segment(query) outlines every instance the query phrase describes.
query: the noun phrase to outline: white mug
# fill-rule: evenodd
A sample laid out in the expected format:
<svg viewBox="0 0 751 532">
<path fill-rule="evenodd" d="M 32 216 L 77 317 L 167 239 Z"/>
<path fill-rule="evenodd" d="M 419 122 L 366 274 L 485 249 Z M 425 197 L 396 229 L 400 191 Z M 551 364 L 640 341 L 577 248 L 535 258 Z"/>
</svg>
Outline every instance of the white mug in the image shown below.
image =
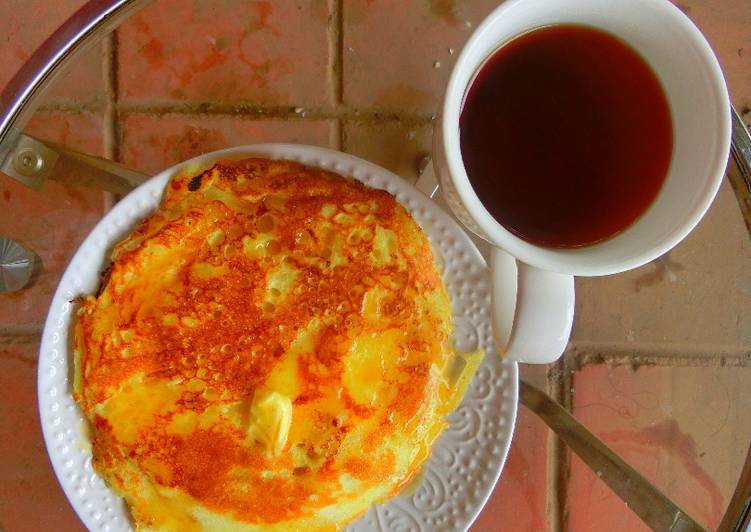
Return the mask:
<svg viewBox="0 0 751 532">
<path fill-rule="evenodd" d="M 452 72 L 434 134 L 433 165 L 445 199 L 458 219 L 467 227 L 492 245 L 494 336 L 498 349 L 514 360 L 532 363 L 548 363 L 560 357 L 568 341 L 574 313 L 574 276 L 596 276 L 617 273 L 643 265 L 670 250 L 692 230 L 706 212 L 721 183 L 729 153 L 731 126 L 727 88 L 718 61 L 702 34 L 682 12 L 666 0 L 509 0 L 493 11 L 476 30 L 463 49 Z M 556 24 L 580 24 L 607 31 L 629 44 L 652 67 L 663 88 L 670 108 L 674 135 L 673 155 L 665 182 L 651 206 L 636 222 L 612 238 L 582 248 L 556 249 L 537 246 L 514 235 L 495 220 L 473 190 L 461 159 L 459 122 L 464 99 L 476 73 L 488 57 L 510 40 L 533 29 Z"/>
</svg>

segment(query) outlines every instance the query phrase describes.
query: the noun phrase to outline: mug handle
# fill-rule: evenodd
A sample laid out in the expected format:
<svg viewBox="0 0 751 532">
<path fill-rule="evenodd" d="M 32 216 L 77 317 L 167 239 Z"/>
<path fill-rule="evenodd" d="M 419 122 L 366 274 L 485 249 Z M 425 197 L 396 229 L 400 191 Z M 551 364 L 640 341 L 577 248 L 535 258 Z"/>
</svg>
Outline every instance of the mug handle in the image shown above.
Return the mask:
<svg viewBox="0 0 751 532">
<path fill-rule="evenodd" d="M 573 322 L 575 295 L 573 276 L 543 270 L 517 260 L 501 248 L 493 247 L 491 251 L 492 313 L 495 343 L 499 353 L 518 362 L 541 364 L 553 362 L 561 356 L 566 347 Z"/>
<path fill-rule="evenodd" d="M 519 261 L 501 248 L 490 246 L 491 292 L 491 306 L 494 344 L 498 353 L 519 362 L 544 364 L 552 362 L 559 358 L 565 349 L 572 327 L 575 297 L 573 276 L 545 271 Z M 432 159 L 416 183 L 416 188 L 430 198 L 434 198 L 440 189 Z M 447 208 L 448 215 L 454 215 Z"/>
</svg>

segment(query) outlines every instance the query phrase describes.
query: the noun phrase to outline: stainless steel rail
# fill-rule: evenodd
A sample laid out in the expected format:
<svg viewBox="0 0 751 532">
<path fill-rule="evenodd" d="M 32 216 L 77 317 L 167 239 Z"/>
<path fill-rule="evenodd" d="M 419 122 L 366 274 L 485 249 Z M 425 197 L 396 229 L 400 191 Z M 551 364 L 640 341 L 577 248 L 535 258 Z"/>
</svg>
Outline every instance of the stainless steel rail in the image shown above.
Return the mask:
<svg viewBox="0 0 751 532">
<path fill-rule="evenodd" d="M 149 0 L 90 0 L 72 16 L 38 48 L 6 86 L 0 95 L 0 162 L 4 161 L 15 143 L 14 137 L 26 124 L 39 103 L 39 97 L 78 55 L 88 47 L 98 42 L 130 15 L 147 4 Z"/>
</svg>

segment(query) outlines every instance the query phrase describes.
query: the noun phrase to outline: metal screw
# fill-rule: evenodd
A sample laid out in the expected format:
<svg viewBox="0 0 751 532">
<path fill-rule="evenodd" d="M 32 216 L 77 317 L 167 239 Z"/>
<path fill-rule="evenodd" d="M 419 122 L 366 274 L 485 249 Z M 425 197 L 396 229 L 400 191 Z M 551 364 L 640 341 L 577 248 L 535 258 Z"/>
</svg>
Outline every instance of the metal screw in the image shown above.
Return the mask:
<svg viewBox="0 0 751 532">
<path fill-rule="evenodd" d="M 17 172 L 25 176 L 30 177 L 35 175 L 41 172 L 44 166 L 44 160 L 42 156 L 30 148 L 26 148 L 18 152 L 14 160 L 14 166 Z"/>
</svg>

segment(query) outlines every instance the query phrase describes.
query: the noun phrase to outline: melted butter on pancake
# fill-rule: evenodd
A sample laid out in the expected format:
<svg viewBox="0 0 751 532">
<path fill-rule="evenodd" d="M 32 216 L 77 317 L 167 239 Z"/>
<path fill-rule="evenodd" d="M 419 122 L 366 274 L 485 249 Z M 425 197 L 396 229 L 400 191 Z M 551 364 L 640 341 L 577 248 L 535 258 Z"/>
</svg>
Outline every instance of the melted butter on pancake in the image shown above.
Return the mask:
<svg viewBox="0 0 751 532">
<path fill-rule="evenodd" d="M 426 236 L 392 196 L 341 176 L 289 162 L 249 159 L 221 162 L 203 173 L 177 176 L 168 186 L 160 208 L 112 251 L 113 262 L 99 295 L 85 300 L 75 325 L 75 396 L 91 423 L 95 468 L 129 504 L 138 530 L 337 530 L 375 504 L 399 492 L 418 473 L 451 410 L 457 405 L 481 357 L 457 355 L 450 349 L 451 305 Z"/>
</svg>

